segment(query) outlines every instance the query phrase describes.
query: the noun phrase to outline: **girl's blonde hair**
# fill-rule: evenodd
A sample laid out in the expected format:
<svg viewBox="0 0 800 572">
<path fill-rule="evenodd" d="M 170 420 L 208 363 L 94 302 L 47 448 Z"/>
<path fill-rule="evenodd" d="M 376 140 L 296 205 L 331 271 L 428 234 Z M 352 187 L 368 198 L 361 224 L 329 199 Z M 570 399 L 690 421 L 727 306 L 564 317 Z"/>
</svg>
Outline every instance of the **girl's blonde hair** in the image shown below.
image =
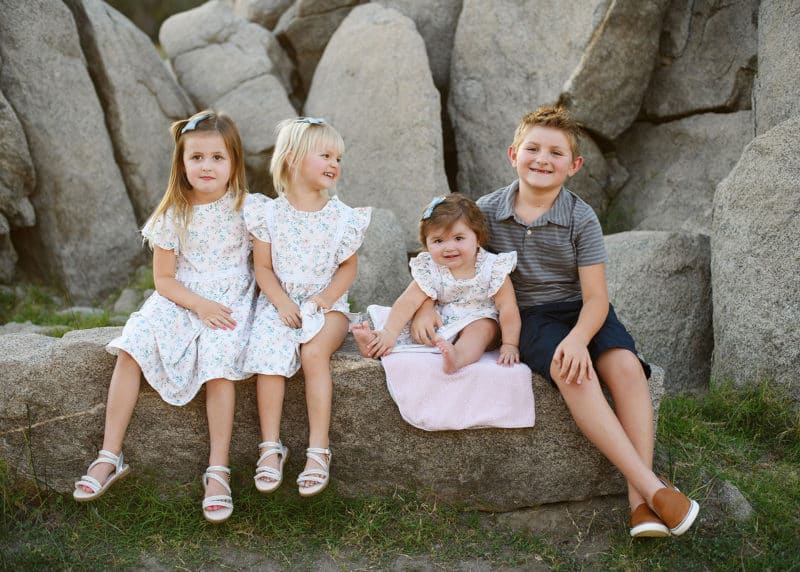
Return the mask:
<svg viewBox="0 0 800 572">
<path fill-rule="evenodd" d="M 337 154 L 341 156 L 345 149 L 343 138 L 332 126 L 323 119 L 307 117 L 300 117 L 284 120 L 277 124 L 275 131 L 277 136 L 275 147 L 270 164 L 270 171 L 274 188 L 279 195 L 285 195 L 297 168 L 308 154 L 317 149 L 327 146 L 332 147 Z"/>
<path fill-rule="evenodd" d="M 424 212 L 419 224 L 419 239 L 423 250 L 427 250 L 426 238 L 434 229 L 441 229 L 448 230 L 461 219 L 476 235 L 479 247 L 485 245 L 489 238 L 488 226 L 482 211 L 472 199 L 458 192 L 454 192 L 446 196 L 433 199 Z"/>
<path fill-rule="evenodd" d="M 203 110 L 186 119 L 174 122 L 170 128 L 174 143 L 174 147 L 168 184 L 165 194 L 149 219 L 155 223 L 161 217 L 163 225 L 166 213 L 172 208 L 179 239 L 182 243 L 191 220 L 193 210 L 187 194 L 192 189 L 185 172 L 183 158 L 185 136 L 195 133 L 217 132 L 222 136 L 231 161 L 231 172 L 227 190 L 233 193 L 235 200 L 235 210 L 240 210 L 248 191 L 245 172 L 244 153 L 239 131 L 232 119 L 226 115 L 209 110 Z"/>
</svg>

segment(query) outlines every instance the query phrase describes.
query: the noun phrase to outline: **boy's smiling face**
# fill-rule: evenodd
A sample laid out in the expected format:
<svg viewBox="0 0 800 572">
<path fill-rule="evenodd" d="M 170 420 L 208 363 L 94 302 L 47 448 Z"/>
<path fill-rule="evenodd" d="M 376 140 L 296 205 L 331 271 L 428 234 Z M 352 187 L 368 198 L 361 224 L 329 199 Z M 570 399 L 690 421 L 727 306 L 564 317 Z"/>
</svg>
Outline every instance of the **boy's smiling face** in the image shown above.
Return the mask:
<svg viewBox="0 0 800 572">
<path fill-rule="evenodd" d="M 581 156 L 573 157 L 568 137 L 562 130 L 544 126 L 536 125 L 528 129 L 517 149 L 510 147 L 508 153 L 512 166 L 516 169 L 520 182 L 520 188 L 538 193 L 546 193 L 559 190 L 568 177 L 572 176 L 580 169 L 583 160 Z"/>
</svg>

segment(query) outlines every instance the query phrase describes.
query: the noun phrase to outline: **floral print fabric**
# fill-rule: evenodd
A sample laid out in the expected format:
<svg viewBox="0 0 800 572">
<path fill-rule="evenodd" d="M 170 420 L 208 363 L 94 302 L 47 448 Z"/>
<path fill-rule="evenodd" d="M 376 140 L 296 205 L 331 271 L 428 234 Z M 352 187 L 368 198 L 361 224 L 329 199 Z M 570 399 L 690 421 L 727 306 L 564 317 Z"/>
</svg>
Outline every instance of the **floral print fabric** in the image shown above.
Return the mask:
<svg viewBox="0 0 800 572">
<path fill-rule="evenodd" d="M 247 229 L 257 239 L 270 243 L 273 269 L 283 289 L 300 308 L 302 316 L 302 327 L 290 328 L 282 322 L 274 305 L 262 294 L 258 298 L 252 333 L 245 352 L 244 369 L 249 372 L 290 377 L 300 369 L 299 345 L 311 340 L 323 328 L 325 311 L 338 311 L 350 316 L 346 293 L 333 303 L 330 310 L 322 311 L 309 298 L 323 291 L 329 284 L 339 265 L 355 253 L 362 243 L 371 215 L 371 208 L 350 208 L 335 197 L 331 198 L 321 210 L 311 212 L 295 210 L 284 196 L 272 201 L 251 202 L 245 206 L 244 215 Z"/>
<path fill-rule="evenodd" d="M 252 242 L 246 228 L 242 210 L 236 212 L 234 195 L 229 193 L 211 204 L 194 206 L 192 219 L 182 241 L 170 211 L 157 221 L 148 221 L 141 233 L 151 245 L 174 251 L 177 257 L 176 278 L 194 293 L 232 308 L 237 325 L 233 330 L 211 329 L 203 325 L 197 314 L 156 293 L 152 294 L 138 311 L 131 315 L 120 336 L 109 343 L 106 349 L 115 356 L 120 349 L 130 354 L 141 367 L 144 377 L 166 402 L 173 405 L 183 405 L 191 401 L 205 382 L 219 378 L 237 380 L 249 377 L 241 367 L 242 352 L 249 337 L 255 305 L 255 282 L 250 261 Z M 244 205 L 256 200 L 256 196 L 247 196 Z"/>
</svg>

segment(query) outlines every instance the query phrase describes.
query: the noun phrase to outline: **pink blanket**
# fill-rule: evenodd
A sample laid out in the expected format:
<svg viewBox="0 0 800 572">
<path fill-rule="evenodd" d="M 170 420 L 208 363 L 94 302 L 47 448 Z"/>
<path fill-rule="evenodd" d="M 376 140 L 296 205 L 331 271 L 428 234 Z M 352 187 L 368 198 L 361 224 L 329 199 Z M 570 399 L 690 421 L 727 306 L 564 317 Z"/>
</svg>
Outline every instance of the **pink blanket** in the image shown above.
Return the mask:
<svg viewBox="0 0 800 572">
<path fill-rule="evenodd" d="M 492 427 L 507 428 L 533 427 L 535 418 L 531 371 L 523 364 L 506 367 L 497 364 L 498 352 L 488 352 L 477 362 L 465 367 L 453 374 L 445 374 L 442 370 L 443 363 L 441 353 L 411 353 L 399 351 L 381 358 L 385 370 L 388 388 L 404 420 L 418 428 L 429 431 Z"/>
</svg>

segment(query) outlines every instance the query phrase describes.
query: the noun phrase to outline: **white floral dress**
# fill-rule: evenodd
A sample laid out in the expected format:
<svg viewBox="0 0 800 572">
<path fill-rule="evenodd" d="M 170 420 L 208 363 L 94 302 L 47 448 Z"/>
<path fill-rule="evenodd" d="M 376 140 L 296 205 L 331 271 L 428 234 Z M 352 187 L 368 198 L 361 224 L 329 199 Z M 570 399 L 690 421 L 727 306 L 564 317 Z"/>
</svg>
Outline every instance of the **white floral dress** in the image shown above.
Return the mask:
<svg viewBox="0 0 800 572">
<path fill-rule="evenodd" d="M 253 244 L 244 222 L 243 209 L 237 212 L 234 208 L 235 199 L 230 192 L 220 199 L 210 204 L 194 206 L 192 218 L 183 241 L 179 242 L 178 233 L 171 211 L 156 221 L 149 220 L 141 232 L 151 245 L 174 251 L 177 257 L 176 278 L 194 293 L 229 307 L 237 324 L 233 330 L 212 329 L 204 326 L 197 314 L 156 293 L 152 294 L 139 310 L 131 315 L 120 336 L 109 343 L 106 349 L 115 356 L 120 349 L 130 354 L 140 366 L 145 378 L 168 404 L 183 405 L 191 401 L 205 382 L 218 378 L 237 380 L 249 377 L 241 367 L 241 355 L 249 337 L 255 305 L 255 282 L 250 259 Z M 256 196 L 246 196 L 245 205 L 253 201 Z"/>
<path fill-rule="evenodd" d="M 424 293 L 435 302 L 435 309 L 442 319 L 443 325 L 437 331 L 438 335 L 452 342 L 465 327 L 478 319 L 489 318 L 498 321 L 499 315 L 493 298 L 507 277 L 516 268 L 517 256 L 515 251 L 496 254 L 487 252 L 483 248 L 479 248 L 474 276 L 466 279 L 455 278 L 447 267 L 436 265 L 429 252 L 422 252 L 409 262 L 413 279 Z M 414 343 L 410 337 L 409 326 L 406 325 L 398 338 L 397 345 L 393 351 L 439 351 L 429 347 Z M 369 306 L 368 311 L 376 329 L 381 329 L 388 316 L 388 308 L 380 306 Z"/>
<path fill-rule="evenodd" d="M 284 196 L 272 201 L 253 202 L 245 205 L 244 214 L 247 229 L 256 238 L 271 245 L 272 267 L 283 289 L 301 309 L 302 323 L 301 328 L 290 328 L 282 322 L 275 307 L 264 294 L 259 296 L 251 335 L 245 352 L 244 367 L 247 372 L 291 377 L 300 367 L 300 344 L 310 341 L 324 326 L 324 312 L 308 299 L 323 291 L 329 284 L 339 265 L 353 255 L 361 245 L 370 220 L 371 208 L 350 208 L 333 196 L 321 210 L 311 212 L 295 210 Z M 346 291 L 327 311 L 339 311 L 350 317 Z"/>
</svg>

